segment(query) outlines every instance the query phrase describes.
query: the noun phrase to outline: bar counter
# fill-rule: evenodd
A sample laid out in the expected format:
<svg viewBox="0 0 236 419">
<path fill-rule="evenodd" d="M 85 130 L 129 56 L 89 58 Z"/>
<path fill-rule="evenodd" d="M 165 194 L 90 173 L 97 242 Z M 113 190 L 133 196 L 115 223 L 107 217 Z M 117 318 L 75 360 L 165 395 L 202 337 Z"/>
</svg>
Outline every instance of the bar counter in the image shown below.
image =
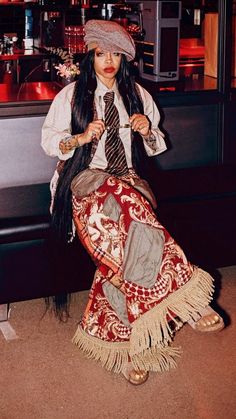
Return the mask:
<svg viewBox="0 0 236 419">
<path fill-rule="evenodd" d="M 0 83 L 0 117 L 6 117 L 30 115 L 39 115 L 46 114 L 52 101 L 55 96 L 61 89 L 62 85 L 56 82 L 27 82 L 19 85 L 15 84 L 6 84 Z"/>
<path fill-rule="evenodd" d="M 0 117 L 25 115 L 24 114 L 33 115 L 47 113 L 50 104 L 54 97 L 62 88 L 65 85 L 64 80 L 60 81 L 46 81 L 32 82 L 28 81 L 20 84 L 14 83 L 10 80 L 6 83 L 0 83 Z M 172 105 L 177 106 L 187 101 L 194 104 L 196 99 L 199 101 L 200 98 L 205 101 L 209 95 L 217 96 L 217 79 L 209 76 L 200 76 L 197 78 L 188 78 L 171 83 L 169 82 L 158 83 L 151 81 L 137 78 L 137 81 L 151 93 L 156 101 L 162 106 L 169 105 L 171 100 Z"/>
<path fill-rule="evenodd" d="M 13 84 L 0 84 L 0 102 L 11 102 L 40 101 L 51 101 L 55 96 L 61 89 L 63 87 L 59 83 L 55 82 L 27 82 L 19 85 Z"/>
</svg>

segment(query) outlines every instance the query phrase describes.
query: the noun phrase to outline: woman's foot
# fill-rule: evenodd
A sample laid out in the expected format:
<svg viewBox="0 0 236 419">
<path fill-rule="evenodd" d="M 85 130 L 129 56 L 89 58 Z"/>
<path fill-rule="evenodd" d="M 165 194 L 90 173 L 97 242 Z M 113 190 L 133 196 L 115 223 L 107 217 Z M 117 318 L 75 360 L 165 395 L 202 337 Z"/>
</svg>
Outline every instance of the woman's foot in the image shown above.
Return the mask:
<svg viewBox="0 0 236 419">
<path fill-rule="evenodd" d="M 201 332 L 216 332 L 221 330 L 225 327 L 222 317 L 209 306 L 206 307 L 199 312 L 200 314 L 199 319 L 195 321 L 191 319 L 188 323 L 194 330 Z"/>
<path fill-rule="evenodd" d="M 135 370 L 133 367 L 131 362 L 129 362 L 126 367 L 123 371 L 122 373 L 124 376 L 128 381 L 130 383 L 134 385 L 140 385 L 146 382 L 147 378 L 148 380 L 149 372 L 147 371 Z"/>
</svg>

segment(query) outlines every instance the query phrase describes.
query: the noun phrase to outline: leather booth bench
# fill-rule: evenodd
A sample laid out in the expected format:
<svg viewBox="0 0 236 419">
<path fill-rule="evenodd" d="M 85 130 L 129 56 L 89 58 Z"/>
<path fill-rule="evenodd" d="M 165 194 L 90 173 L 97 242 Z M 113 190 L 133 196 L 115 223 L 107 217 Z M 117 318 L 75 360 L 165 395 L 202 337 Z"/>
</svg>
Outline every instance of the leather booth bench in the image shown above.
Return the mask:
<svg viewBox="0 0 236 419">
<path fill-rule="evenodd" d="M 73 292 L 89 288 L 93 276 L 94 266 L 84 249 L 78 242 L 71 245 L 69 250 L 55 248 L 50 232 L 50 217 L 49 210 L 50 200 L 49 183 L 4 188 L 0 190 L 0 304 L 30 299 L 50 296 L 67 292 Z M 78 256 L 79 263 L 73 263 Z"/>
<path fill-rule="evenodd" d="M 95 267 L 84 248 L 77 240 L 66 249 L 59 249 L 51 239 L 49 206 L 50 202 L 49 184 L 45 183 L 0 189 L 0 304 L 55 295 L 66 292 L 75 292 L 80 290 L 89 289 L 94 273 Z M 236 225 L 235 221 L 236 207 L 236 177 L 234 168 L 228 168 L 203 168 L 166 171 L 155 170 L 150 172 L 148 180 L 157 198 L 158 204 L 157 213 L 160 220 L 183 248 L 188 258 L 194 263 L 208 269 L 236 264 Z"/>
</svg>

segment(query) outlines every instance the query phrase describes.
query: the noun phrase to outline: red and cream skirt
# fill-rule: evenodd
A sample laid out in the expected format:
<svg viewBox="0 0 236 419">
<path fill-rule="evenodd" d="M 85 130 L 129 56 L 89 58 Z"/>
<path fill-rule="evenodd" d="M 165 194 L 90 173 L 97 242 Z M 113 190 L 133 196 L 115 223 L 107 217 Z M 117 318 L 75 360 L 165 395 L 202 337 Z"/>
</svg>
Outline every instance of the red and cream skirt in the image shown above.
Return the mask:
<svg viewBox="0 0 236 419">
<path fill-rule="evenodd" d="M 72 341 L 89 357 L 100 361 L 104 367 L 115 372 L 121 372 L 128 361 L 132 362 L 135 369 L 158 371 L 167 370 L 176 365 L 175 358 L 180 355 L 180 350 L 172 346 L 173 335 L 184 323 L 196 317 L 200 309 L 208 305 L 211 300 L 213 292 L 213 279 L 208 273 L 192 265 L 186 258 L 182 250 L 158 220 L 148 200 L 136 187 L 133 180 L 114 177 L 105 172 L 87 169 L 75 178 L 72 183 L 73 203 L 73 218 L 78 236 L 97 266 L 86 309 Z"/>
</svg>

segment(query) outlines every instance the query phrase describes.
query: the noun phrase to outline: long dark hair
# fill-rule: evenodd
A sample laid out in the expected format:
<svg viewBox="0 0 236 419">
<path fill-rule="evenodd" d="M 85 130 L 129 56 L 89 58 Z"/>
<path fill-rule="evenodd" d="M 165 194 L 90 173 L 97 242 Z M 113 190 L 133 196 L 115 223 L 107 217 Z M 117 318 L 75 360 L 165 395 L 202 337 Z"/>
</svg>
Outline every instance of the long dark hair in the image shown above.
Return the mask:
<svg viewBox="0 0 236 419">
<path fill-rule="evenodd" d="M 75 150 L 73 157 L 66 161 L 60 174 L 54 201 L 52 216 L 52 222 L 53 230 L 61 241 L 67 242 L 71 235 L 72 217 L 71 188 L 70 188 L 71 182 L 76 175 L 83 170 L 88 167 L 91 159 L 91 142 Z M 89 122 L 93 121 L 94 113 L 94 94 L 97 86 L 97 82 L 94 67 L 94 49 L 87 53 L 80 66 L 81 72 L 75 85 L 72 103 L 72 114 L 71 125 L 72 135 L 84 132 Z M 126 110 L 129 115 L 136 113 L 143 113 L 143 105 L 132 74 L 129 63 L 124 55 L 122 55 L 120 68 L 116 76 L 118 89 L 121 95 Z M 142 144 L 138 134 L 133 133 L 132 150 L 133 167 L 138 171 L 138 162 Z"/>
</svg>

